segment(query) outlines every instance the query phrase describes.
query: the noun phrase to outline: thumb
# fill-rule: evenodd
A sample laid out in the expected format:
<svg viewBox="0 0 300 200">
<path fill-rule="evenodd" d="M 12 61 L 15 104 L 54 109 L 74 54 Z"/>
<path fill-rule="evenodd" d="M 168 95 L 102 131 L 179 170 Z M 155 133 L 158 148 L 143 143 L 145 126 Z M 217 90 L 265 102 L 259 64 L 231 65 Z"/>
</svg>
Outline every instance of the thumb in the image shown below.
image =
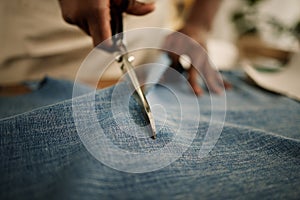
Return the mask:
<svg viewBox="0 0 300 200">
<path fill-rule="evenodd" d="M 155 9 L 155 4 L 153 3 L 142 3 L 135 0 L 129 0 L 129 4 L 127 10 L 126 8 L 126 13 L 134 15 L 143 15 L 147 14 L 151 12 Z"/>
</svg>

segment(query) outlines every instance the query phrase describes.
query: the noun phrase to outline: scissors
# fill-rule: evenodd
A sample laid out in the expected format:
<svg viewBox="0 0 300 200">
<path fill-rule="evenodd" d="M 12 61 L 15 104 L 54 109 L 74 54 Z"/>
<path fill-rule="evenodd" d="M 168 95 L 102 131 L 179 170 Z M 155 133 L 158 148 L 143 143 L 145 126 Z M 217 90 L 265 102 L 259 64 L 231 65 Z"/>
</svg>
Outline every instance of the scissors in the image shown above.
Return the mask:
<svg viewBox="0 0 300 200">
<path fill-rule="evenodd" d="M 115 60 L 121 64 L 121 69 L 124 74 L 128 73 L 129 79 L 135 90 L 136 95 L 135 96 L 140 105 L 143 106 L 146 116 L 150 124 L 151 131 L 152 133 L 151 138 L 156 140 L 156 131 L 154 119 L 148 102 L 143 91 L 135 73 L 131 58 L 128 53 L 127 48 L 123 40 L 123 18 L 122 14 L 127 8 L 129 4 L 129 0 L 122 0 L 120 6 L 111 7 L 111 27 L 112 33 L 113 49 L 119 53 Z"/>
</svg>

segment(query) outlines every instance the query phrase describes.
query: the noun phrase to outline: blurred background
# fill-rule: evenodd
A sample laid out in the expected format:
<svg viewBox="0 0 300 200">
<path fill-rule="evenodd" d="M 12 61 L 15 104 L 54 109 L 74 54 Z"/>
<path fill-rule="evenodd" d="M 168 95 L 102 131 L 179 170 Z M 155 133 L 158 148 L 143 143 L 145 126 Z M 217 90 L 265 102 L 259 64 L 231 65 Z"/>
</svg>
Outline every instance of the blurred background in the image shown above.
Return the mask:
<svg viewBox="0 0 300 200">
<path fill-rule="evenodd" d="M 0 41 L 2 45 L 0 55 L 0 85 L 9 85 L 31 80 L 40 80 L 46 76 L 63 79 L 74 80 L 78 69 L 85 58 L 92 49 L 92 40 L 77 27 L 66 23 L 62 18 L 58 0 L 15 0 L 13 1 L 2 1 L 0 18 L 1 22 Z M 211 58 L 218 68 L 226 70 L 240 67 L 243 60 L 250 60 L 254 63 L 264 63 L 272 67 L 285 65 L 295 52 L 299 52 L 300 12 L 300 0 L 223 0 L 214 22 L 212 31 L 209 36 L 208 45 L 208 51 Z M 151 27 L 160 27 L 176 29 L 181 25 L 183 19 L 188 13 L 193 1 L 189 0 L 158 0 L 156 4 L 156 10 L 152 13 L 142 17 L 125 15 L 125 29 L 129 30 L 134 28 Z M 101 63 L 97 66 L 92 66 L 80 75 L 82 82 L 89 83 L 98 81 L 99 77 L 95 77 L 95 71 L 101 67 Z M 103 78 L 103 87 L 110 84 L 120 76 L 121 72 L 118 68 L 111 68 Z M 144 39 L 141 34 L 133 41 L 127 41 L 128 45 L 135 44 Z M 134 64 L 139 65 L 148 55 L 137 58 Z"/>
<path fill-rule="evenodd" d="M 277 0 L 245 0 L 243 1 L 222 1 L 224 2 L 216 19 L 213 33 L 213 37 L 223 39 L 232 42 L 238 49 L 239 59 L 248 58 L 253 58 L 262 56 L 277 59 L 285 63 L 290 57 L 293 52 L 299 51 L 300 29 L 300 2 L 296 0 L 288 0 L 284 2 Z"/>
<path fill-rule="evenodd" d="M 222 69 L 238 67 L 237 62 L 244 58 L 253 59 L 262 57 L 273 58 L 280 61 L 285 62 L 290 58 L 291 54 L 299 51 L 300 31 L 300 1 L 296 0 L 289 0 L 285 1 L 275 0 L 224 0 L 215 18 L 213 28 L 210 37 L 210 41 L 208 47 L 212 60 Z M 183 15 L 188 11 L 189 7 L 192 3 L 192 0 L 186 1 L 181 1 L 177 0 L 177 9 L 179 14 Z"/>
</svg>

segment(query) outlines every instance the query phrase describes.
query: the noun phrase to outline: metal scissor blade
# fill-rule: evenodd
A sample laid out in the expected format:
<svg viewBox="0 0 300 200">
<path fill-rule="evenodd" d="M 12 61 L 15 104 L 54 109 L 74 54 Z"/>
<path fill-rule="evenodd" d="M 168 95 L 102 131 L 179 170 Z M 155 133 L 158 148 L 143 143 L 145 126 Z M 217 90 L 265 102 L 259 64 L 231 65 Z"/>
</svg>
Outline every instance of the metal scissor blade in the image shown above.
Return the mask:
<svg viewBox="0 0 300 200">
<path fill-rule="evenodd" d="M 134 88 L 140 103 L 141 103 L 145 111 L 149 121 L 151 127 L 152 133 L 151 139 L 156 139 L 156 129 L 154 119 L 148 102 L 142 90 L 138 80 L 136 74 L 132 65 L 128 60 L 128 55 L 126 52 L 123 56 L 122 54 L 123 69 L 122 69 L 124 73 L 128 73 L 130 80 Z"/>
<path fill-rule="evenodd" d="M 125 73 L 127 72 L 136 92 L 141 104 L 143 106 L 150 123 L 151 128 L 152 132 L 152 138 L 155 139 L 156 137 L 156 130 L 154 122 L 154 119 L 151 112 L 150 107 L 141 88 L 133 67 L 129 61 L 128 60 L 128 56 L 127 49 L 123 42 L 123 20 L 122 13 L 127 9 L 130 2 L 128 1 L 121 1 L 121 5 L 110 9 L 112 18 L 111 21 L 111 28 L 113 36 L 112 37 L 113 43 L 113 47 L 117 49 L 124 55 L 119 56 L 122 60 L 123 64 L 122 70 L 124 74 Z"/>
</svg>

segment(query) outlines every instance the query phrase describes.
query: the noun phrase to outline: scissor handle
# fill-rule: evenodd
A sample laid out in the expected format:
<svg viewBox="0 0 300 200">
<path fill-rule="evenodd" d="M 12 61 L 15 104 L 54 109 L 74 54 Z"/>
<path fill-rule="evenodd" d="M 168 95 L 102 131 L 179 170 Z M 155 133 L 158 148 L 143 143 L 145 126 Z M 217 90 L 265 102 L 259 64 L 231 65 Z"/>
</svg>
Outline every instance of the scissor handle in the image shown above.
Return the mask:
<svg viewBox="0 0 300 200">
<path fill-rule="evenodd" d="M 117 50 L 119 50 L 121 45 L 122 45 L 123 35 L 123 12 L 127 10 L 129 4 L 129 0 L 122 0 L 120 5 L 115 5 L 112 1 L 114 0 L 111 0 L 110 3 L 110 9 L 111 21 L 110 21 L 112 36 L 113 44 L 113 48 Z"/>
</svg>

